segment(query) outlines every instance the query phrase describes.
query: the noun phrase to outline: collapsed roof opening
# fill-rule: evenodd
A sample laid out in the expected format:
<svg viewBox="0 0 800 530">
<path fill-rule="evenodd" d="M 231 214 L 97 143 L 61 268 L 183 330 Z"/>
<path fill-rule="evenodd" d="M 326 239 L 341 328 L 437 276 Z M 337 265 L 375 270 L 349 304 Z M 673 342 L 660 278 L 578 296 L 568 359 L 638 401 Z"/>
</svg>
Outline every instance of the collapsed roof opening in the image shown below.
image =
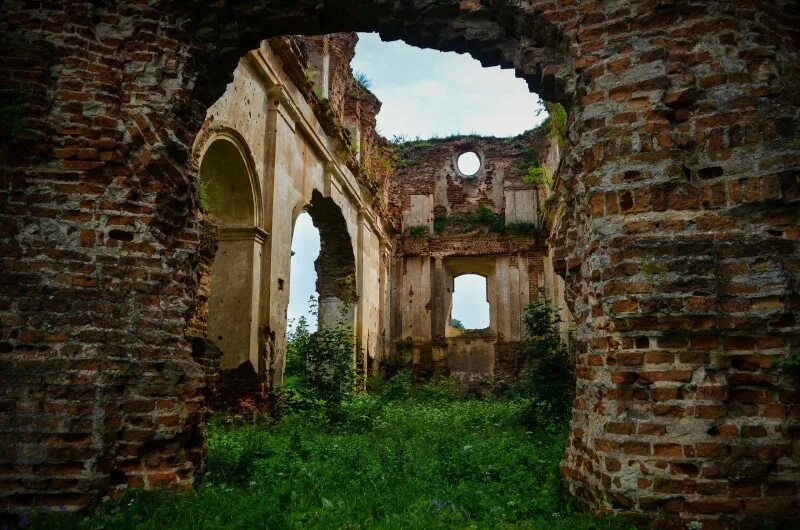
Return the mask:
<svg viewBox="0 0 800 530">
<path fill-rule="evenodd" d="M 359 33 L 355 56 L 351 64 L 358 77 L 368 83 L 368 88 L 384 103 L 377 120 L 379 133 L 388 138 L 402 141 L 418 138 L 433 138 L 464 134 L 501 137 L 516 136 L 541 124 L 547 117 L 540 98 L 530 91 L 525 81 L 516 77 L 513 69 L 487 68 L 470 55 L 414 47 L 402 41 L 385 42 L 375 33 Z"/>
</svg>

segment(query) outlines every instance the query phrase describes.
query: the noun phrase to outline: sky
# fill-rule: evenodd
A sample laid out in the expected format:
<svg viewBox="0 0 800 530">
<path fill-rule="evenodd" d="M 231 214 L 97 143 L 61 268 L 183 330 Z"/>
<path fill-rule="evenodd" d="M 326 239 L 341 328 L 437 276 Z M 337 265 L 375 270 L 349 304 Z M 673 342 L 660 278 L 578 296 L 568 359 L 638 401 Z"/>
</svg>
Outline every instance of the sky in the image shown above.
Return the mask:
<svg viewBox="0 0 800 530">
<path fill-rule="evenodd" d="M 484 68 L 470 55 L 419 49 L 398 41 L 384 43 L 377 34 L 361 33 L 352 65 L 353 71 L 363 73 L 372 81 L 370 90 L 384 103 L 378 118 L 378 130 L 384 137 L 404 136 L 408 139 L 442 137 L 455 133 L 476 133 L 488 136 L 515 136 L 538 125 L 547 116 L 537 113 L 542 106 L 538 96 L 529 92 L 527 85 L 522 79 L 516 78 L 513 69 Z"/>
<path fill-rule="evenodd" d="M 478 61 L 467 55 L 415 48 L 398 41 L 385 43 L 375 34 L 361 33 L 352 65 L 354 71 L 365 74 L 371 81 L 370 90 L 384 103 L 377 119 L 379 133 L 388 138 L 402 137 L 408 140 L 476 133 L 485 136 L 515 136 L 540 124 L 545 118 L 538 96 L 530 93 L 525 82 L 515 77 L 513 70 L 503 70 L 498 67 L 484 69 Z M 305 314 L 313 330 L 317 320 L 308 313 L 308 297 L 315 294 L 316 275 L 313 264 L 319 253 L 319 235 L 308 214 L 298 217 L 293 237 L 288 318 L 292 323 Z M 488 325 L 488 306 L 485 302 L 485 288 L 482 281 L 463 276 L 456 279 L 457 284 L 464 284 L 454 294 L 454 315 L 468 328 L 482 328 Z M 457 302 L 461 296 L 467 296 L 468 303 Z"/>
</svg>

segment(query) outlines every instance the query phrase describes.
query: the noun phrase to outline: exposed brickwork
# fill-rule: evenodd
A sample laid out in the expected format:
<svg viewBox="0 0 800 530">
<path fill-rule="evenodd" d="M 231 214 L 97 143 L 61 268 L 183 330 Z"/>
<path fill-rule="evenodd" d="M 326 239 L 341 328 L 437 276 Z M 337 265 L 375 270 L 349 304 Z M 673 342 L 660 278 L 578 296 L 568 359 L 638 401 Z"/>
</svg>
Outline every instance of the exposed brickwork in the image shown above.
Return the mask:
<svg viewBox="0 0 800 530">
<path fill-rule="evenodd" d="M 798 144 L 798 19 L 792 1 L 496 1 L 451 1 L 411 4 L 386 0 L 325 3 L 314 1 L 107 3 L 5 1 L 0 9 L 0 32 L 5 38 L 0 80 L 27 100 L 27 128 L 9 148 L 10 131 L 4 128 L 0 198 L 0 389 L 0 475 L 11 488 L 0 492 L 2 510 L 22 510 L 32 506 L 83 505 L 115 485 L 189 485 L 202 457 L 201 403 L 204 373 L 192 358 L 184 330 L 197 295 L 199 234 L 195 169 L 187 164 L 189 148 L 209 105 L 221 95 L 240 56 L 270 35 L 374 29 L 414 44 L 472 53 L 486 64 L 513 66 L 543 98 L 567 102 L 572 112 L 567 153 L 558 189 L 564 206 L 553 237 L 560 272 L 565 275 L 581 341 L 578 394 L 564 469 L 570 488 L 596 510 L 675 514 L 684 520 L 703 519 L 705 528 L 762 527 L 765 520 L 798 513 L 800 414 L 792 382 L 771 368 L 771 361 L 799 348 L 798 221 L 800 148 Z"/>
<path fill-rule="evenodd" d="M 323 197 L 315 191 L 311 206 L 308 211 L 314 225 L 320 232 L 320 254 L 314 265 L 317 275 L 316 291 L 320 298 L 333 297 L 343 299 L 349 295 L 351 299 L 354 293 L 355 263 L 353 245 L 340 209 L 332 200 Z"/>
<path fill-rule="evenodd" d="M 488 138 L 472 136 L 412 142 L 398 146 L 398 162 L 389 182 L 390 214 L 401 234 L 395 241 L 395 269 L 406 271 L 409 259 L 426 258 L 422 276 L 431 275 L 430 285 L 416 278 L 400 279 L 395 311 L 401 326 L 393 332 L 394 363 L 409 367 L 417 377 L 429 377 L 434 374 L 449 374 L 458 378 L 463 386 L 473 389 L 517 377 L 524 362 L 519 348 L 521 308 L 537 293 L 542 260 L 547 253 L 543 232 L 536 232 L 536 212 L 546 193 L 544 187 L 526 183 L 522 179 L 530 166 L 547 160 L 551 147 L 543 130 L 539 129 L 510 139 Z M 470 330 L 457 337 L 448 327 L 453 275 L 475 272 L 486 276 L 490 305 L 495 305 L 489 327 L 484 330 Z M 430 331 L 419 329 L 416 316 L 405 307 L 407 299 L 423 297 L 430 320 Z M 459 154 L 475 151 L 481 159 L 481 166 L 474 176 L 466 177 L 457 170 Z M 455 221 L 457 217 L 474 213 L 478 207 L 495 217 L 496 225 Z M 520 219 L 507 217 L 506 206 L 518 192 L 525 198 L 519 209 Z M 530 224 L 531 233 L 505 233 L 507 219 Z M 527 282 L 509 275 L 531 274 Z M 500 292 L 499 281 L 507 283 L 508 292 Z M 513 315 L 504 310 L 514 306 Z M 462 261 L 450 267 L 452 260 Z M 415 312 L 418 306 L 412 305 L 410 311 Z"/>
</svg>

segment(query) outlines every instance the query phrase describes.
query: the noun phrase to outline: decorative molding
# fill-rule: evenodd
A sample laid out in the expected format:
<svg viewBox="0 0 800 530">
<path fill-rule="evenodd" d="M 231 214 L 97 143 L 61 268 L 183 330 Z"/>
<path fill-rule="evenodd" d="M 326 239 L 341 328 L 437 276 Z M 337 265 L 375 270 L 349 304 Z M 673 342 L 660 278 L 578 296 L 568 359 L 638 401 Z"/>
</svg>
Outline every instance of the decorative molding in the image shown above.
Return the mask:
<svg viewBox="0 0 800 530">
<path fill-rule="evenodd" d="M 262 229 L 257 227 L 221 227 L 220 230 L 218 239 L 221 241 L 247 241 L 251 240 L 259 244 L 263 244 L 269 237 L 269 233 Z"/>
</svg>

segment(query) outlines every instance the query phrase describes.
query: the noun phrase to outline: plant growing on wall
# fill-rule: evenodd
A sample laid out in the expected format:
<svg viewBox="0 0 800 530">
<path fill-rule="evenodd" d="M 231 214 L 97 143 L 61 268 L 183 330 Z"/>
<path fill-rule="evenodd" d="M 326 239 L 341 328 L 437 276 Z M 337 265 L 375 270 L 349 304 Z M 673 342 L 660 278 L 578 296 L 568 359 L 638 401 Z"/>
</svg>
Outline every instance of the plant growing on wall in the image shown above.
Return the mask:
<svg viewBox="0 0 800 530">
<path fill-rule="evenodd" d="M 782 373 L 785 374 L 791 378 L 796 388 L 800 389 L 800 349 L 780 359 L 775 359 L 772 366 L 777 369 Z"/>
<path fill-rule="evenodd" d="M 483 227 L 494 233 L 506 233 L 524 235 L 535 235 L 539 233 L 538 226 L 531 222 L 516 222 L 506 224 L 503 216 L 495 212 L 485 205 L 481 205 L 474 210 L 464 213 L 445 216 L 438 216 L 434 218 L 434 231 L 437 235 L 442 233 L 449 227 L 458 232 L 466 232 Z"/>
<path fill-rule="evenodd" d="M 548 116 L 543 125 L 547 130 L 547 138 L 558 140 L 558 144 L 565 144 L 567 115 L 566 109 L 559 103 L 547 102 L 546 100 L 544 103 Z"/>
<path fill-rule="evenodd" d="M 529 166 L 522 178 L 523 182 L 531 184 L 535 184 L 541 186 L 547 186 L 548 188 L 552 187 L 552 177 L 544 166 Z"/>
<path fill-rule="evenodd" d="M 427 235 L 428 231 L 428 227 L 424 225 L 415 225 L 410 227 L 409 228 L 409 235 L 412 237 L 417 237 Z"/>
<path fill-rule="evenodd" d="M 354 72 L 353 77 L 353 88 L 350 93 L 354 96 L 357 95 L 358 89 L 365 91 L 369 91 L 372 85 L 372 81 L 362 72 Z"/>
</svg>

